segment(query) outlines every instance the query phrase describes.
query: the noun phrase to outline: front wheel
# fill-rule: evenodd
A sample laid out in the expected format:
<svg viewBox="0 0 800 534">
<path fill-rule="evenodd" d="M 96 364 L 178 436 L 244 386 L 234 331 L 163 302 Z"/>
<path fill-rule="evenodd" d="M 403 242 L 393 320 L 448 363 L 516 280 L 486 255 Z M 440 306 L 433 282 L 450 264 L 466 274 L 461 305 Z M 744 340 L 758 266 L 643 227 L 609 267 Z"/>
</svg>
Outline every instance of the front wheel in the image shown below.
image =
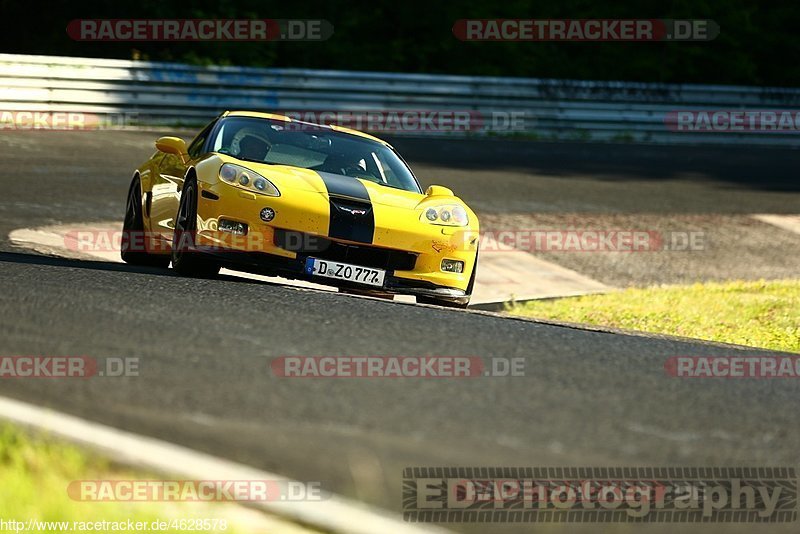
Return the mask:
<svg viewBox="0 0 800 534">
<path fill-rule="evenodd" d="M 195 181 L 187 179 L 182 192 L 178 212 L 175 219 L 175 226 L 173 234 L 172 255 L 172 266 L 180 275 L 205 278 L 214 276 L 219 272 L 220 266 L 207 258 L 203 258 L 200 254 L 193 250 L 197 232 L 197 185 Z"/>
<path fill-rule="evenodd" d="M 165 268 L 169 265 L 170 259 L 168 255 L 151 254 L 147 252 L 147 245 L 150 241 L 144 229 L 140 181 L 137 175 L 131 183 L 126 203 L 126 209 L 121 240 L 121 257 L 124 262 L 135 265 Z"/>
</svg>

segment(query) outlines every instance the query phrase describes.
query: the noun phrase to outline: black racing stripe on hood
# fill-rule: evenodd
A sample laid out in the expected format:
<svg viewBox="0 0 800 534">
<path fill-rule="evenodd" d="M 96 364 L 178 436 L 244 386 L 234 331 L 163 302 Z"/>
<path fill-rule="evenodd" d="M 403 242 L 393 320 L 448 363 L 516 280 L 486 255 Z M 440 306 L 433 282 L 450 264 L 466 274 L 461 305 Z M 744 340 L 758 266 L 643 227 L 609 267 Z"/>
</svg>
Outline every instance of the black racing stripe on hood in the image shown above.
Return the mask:
<svg viewBox="0 0 800 534">
<path fill-rule="evenodd" d="M 375 228 L 373 207 L 367 190 L 363 183 L 354 178 L 330 173 L 317 171 L 324 183 L 328 192 L 330 206 L 329 237 L 370 244 L 373 242 Z"/>
<path fill-rule="evenodd" d="M 366 188 L 362 182 L 357 179 L 351 177 L 320 171 L 316 172 L 322 179 L 330 196 L 347 197 L 364 201 L 371 202 Z"/>
</svg>

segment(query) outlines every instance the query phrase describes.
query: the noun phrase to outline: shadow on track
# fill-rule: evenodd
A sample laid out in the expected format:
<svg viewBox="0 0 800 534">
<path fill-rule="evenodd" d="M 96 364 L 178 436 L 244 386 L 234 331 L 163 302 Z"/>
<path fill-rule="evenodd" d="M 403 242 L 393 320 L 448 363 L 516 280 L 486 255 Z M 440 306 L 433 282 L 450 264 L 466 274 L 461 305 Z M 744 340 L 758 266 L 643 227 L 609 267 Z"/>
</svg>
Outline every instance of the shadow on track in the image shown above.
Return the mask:
<svg viewBox="0 0 800 534">
<path fill-rule="evenodd" d="M 75 259 L 26 253 L 6 252 L 0 252 L 0 262 L 35 265 L 50 267 L 61 267 L 127 273 L 144 274 L 180 278 L 178 274 L 171 269 L 138 266 L 115 262 Z M 280 286 L 282 284 L 265 281 L 219 274 L 210 279 L 241 283 L 272 285 Z"/>
</svg>

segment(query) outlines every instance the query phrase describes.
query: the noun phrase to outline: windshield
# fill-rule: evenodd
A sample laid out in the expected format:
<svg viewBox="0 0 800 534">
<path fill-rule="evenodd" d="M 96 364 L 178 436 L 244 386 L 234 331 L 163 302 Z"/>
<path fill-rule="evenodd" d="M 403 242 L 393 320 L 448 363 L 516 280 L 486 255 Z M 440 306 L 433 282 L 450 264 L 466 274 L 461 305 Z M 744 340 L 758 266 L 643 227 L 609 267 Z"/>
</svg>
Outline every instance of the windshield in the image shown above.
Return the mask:
<svg viewBox="0 0 800 534">
<path fill-rule="evenodd" d="M 353 135 L 302 123 L 288 123 L 283 121 L 248 117 L 229 117 L 222 120 L 210 145 L 212 151 L 232 156 L 247 161 L 291 166 L 363 179 L 382 185 L 419 193 L 419 185 L 410 170 L 400 157 L 390 148 L 381 143 Z"/>
</svg>

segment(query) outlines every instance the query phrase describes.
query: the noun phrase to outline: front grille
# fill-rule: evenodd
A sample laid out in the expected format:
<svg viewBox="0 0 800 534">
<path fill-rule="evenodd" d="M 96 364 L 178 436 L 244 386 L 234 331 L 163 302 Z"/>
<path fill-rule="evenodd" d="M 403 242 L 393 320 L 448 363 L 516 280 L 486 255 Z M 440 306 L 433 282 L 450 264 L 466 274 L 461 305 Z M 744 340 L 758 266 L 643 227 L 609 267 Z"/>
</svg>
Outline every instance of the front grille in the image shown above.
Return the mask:
<svg viewBox="0 0 800 534">
<path fill-rule="evenodd" d="M 315 236 L 299 232 L 276 229 L 274 233 L 274 244 L 279 247 L 298 254 L 298 256 L 311 256 L 317 258 L 388 270 L 414 270 L 418 254 L 403 251 L 383 248 L 366 245 L 353 245 L 337 242 L 323 237 Z"/>
</svg>

